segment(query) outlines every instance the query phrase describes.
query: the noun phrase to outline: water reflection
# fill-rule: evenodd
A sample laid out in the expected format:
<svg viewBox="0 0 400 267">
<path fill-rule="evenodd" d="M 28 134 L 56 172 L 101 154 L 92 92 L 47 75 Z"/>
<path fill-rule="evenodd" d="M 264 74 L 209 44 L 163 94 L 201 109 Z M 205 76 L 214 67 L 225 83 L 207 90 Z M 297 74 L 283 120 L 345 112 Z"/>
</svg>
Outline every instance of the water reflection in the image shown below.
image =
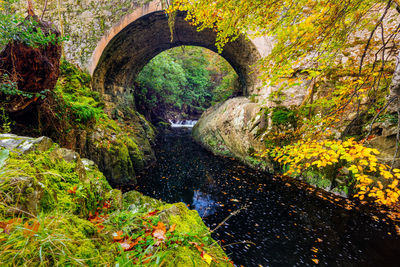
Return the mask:
<svg viewBox="0 0 400 267">
<path fill-rule="evenodd" d="M 211 195 L 202 192 L 198 190 L 197 190 L 195 191 L 194 192 L 194 197 L 193 195 L 192 205 L 198 212 L 201 217 L 204 217 L 212 215 L 217 211 L 217 207 L 221 206 L 219 205 L 212 199 Z"/>
</svg>

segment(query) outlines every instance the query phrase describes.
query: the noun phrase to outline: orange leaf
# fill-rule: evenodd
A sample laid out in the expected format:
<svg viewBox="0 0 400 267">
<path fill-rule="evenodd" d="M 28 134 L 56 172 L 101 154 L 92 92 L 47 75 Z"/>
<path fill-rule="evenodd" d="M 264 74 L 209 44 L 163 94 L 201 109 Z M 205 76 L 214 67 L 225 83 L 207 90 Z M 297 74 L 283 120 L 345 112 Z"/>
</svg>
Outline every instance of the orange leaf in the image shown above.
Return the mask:
<svg viewBox="0 0 400 267">
<path fill-rule="evenodd" d="M 153 211 L 148 213 L 145 217 L 148 217 L 153 216 L 160 211 L 156 209 L 156 210 Z"/>
<path fill-rule="evenodd" d="M 132 247 L 132 243 L 125 242 L 121 242 L 123 243 L 120 243 L 122 247 L 124 250 L 124 251 L 128 251 L 132 249 L 133 245 Z"/>
<path fill-rule="evenodd" d="M 103 226 L 105 225 L 100 224 L 96 225 L 98 229 L 99 234 L 105 227 Z"/>
<path fill-rule="evenodd" d="M 8 220 L 8 222 L 0 222 L 0 228 L 4 229 L 4 233 L 9 234 L 10 234 L 11 231 L 14 225 L 23 223 L 22 222 L 22 218 L 15 218 Z"/>
<path fill-rule="evenodd" d="M 175 231 L 176 225 L 177 224 L 174 224 L 170 227 L 169 232 L 171 232 L 171 233 Z"/>
<path fill-rule="evenodd" d="M 31 237 L 36 233 L 38 232 L 40 224 L 38 221 L 34 221 L 31 226 L 30 224 L 29 226 L 29 222 L 25 222 L 24 227 L 25 228 L 23 232 L 24 236 Z"/>
<path fill-rule="evenodd" d="M 70 194 L 75 194 L 77 189 L 77 186 L 75 186 L 71 189 L 69 189 L 66 191 Z"/>
<path fill-rule="evenodd" d="M 188 243 L 194 245 L 199 252 L 203 253 L 204 252 L 201 246 L 200 246 L 195 242 L 190 242 Z"/>
<path fill-rule="evenodd" d="M 114 242 L 122 240 L 124 235 L 123 231 L 118 231 L 116 232 L 115 232 L 111 235 L 113 235 L 113 238 Z"/>
<path fill-rule="evenodd" d="M 166 227 L 164 223 L 162 222 L 158 222 L 157 226 L 152 228 L 155 230 L 162 230 L 165 234 L 166 230 Z"/>
</svg>

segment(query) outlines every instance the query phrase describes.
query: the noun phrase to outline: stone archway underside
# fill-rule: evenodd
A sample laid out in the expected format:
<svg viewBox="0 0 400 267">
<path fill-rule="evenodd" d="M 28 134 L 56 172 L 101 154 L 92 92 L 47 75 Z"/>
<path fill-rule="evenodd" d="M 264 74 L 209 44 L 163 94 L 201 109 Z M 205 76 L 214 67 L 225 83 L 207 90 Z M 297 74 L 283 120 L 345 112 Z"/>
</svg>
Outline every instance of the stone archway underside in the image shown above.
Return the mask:
<svg viewBox="0 0 400 267">
<path fill-rule="evenodd" d="M 93 88 L 101 93 L 116 96 L 120 95 L 131 87 L 136 77 L 143 67 L 154 57 L 158 54 L 168 49 L 183 45 L 190 45 L 203 47 L 211 50 L 217 52 L 215 45 L 216 33 L 210 30 L 206 30 L 199 32 L 194 27 L 184 20 L 184 14 L 178 14 L 176 18 L 174 28 L 175 28 L 173 41 L 171 43 L 171 35 L 168 23 L 168 18 L 164 11 L 153 11 L 143 15 L 128 24 L 124 27 L 117 25 L 120 31 L 102 43 L 99 43 L 92 60 Z M 238 74 L 240 83 L 243 89 L 243 94 L 247 95 L 251 92 L 258 86 L 257 79 L 257 74 L 253 72 L 251 66 L 255 64 L 260 58 L 260 54 L 254 44 L 250 40 L 245 37 L 239 37 L 237 40 L 226 45 L 221 55 L 229 62 Z"/>
</svg>

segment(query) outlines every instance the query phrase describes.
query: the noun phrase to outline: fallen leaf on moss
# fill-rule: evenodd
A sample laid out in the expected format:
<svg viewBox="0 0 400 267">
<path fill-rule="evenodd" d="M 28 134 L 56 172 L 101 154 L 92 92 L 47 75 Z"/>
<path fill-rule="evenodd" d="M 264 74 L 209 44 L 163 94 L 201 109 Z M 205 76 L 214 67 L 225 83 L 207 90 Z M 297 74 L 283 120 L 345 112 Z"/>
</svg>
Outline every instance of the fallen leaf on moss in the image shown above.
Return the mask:
<svg viewBox="0 0 400 267">
<path fill-rule="evenodd" d="M 123 231 L 118 231 L 116 232 L 115 232 L 111 235 L 113 235 L 113 238 L 114 242 L 122 240 L 124 235 Z"/>
<path fill-rule="evenodd" d="M 159 240 L 164 240 L 166 239 L 165 232 L 159 229 L 155 230 L 153 233 L 153 237 L 154 237 Z"/>
<path fill-rule="evenodd" d="M 169 232 L 171 232 L 171 233 L 175 231 L 176 225 L 177 224 L 174 224 L 170 227 Z"/>
<path fill-rule="evenodd" d="M 206 261 L 208 265 L 209 264 L 210 265 L 213 259 L 212 256 L 211 256 L 208 254 L 204 252 L 201 254 L 202 259 Z"/>
<path fill-rule="evenodd" d="M 36 220 L 34 221 L 33 222 L 31 226 L 29 223 L 30 222 L 25 222 L 24 227 L 25 228 L 23 232 L 24 236 L 28 237 L 32 237 L 34 234 L 38 232 L 40 225 L 40 223 Z"/>
</svg>

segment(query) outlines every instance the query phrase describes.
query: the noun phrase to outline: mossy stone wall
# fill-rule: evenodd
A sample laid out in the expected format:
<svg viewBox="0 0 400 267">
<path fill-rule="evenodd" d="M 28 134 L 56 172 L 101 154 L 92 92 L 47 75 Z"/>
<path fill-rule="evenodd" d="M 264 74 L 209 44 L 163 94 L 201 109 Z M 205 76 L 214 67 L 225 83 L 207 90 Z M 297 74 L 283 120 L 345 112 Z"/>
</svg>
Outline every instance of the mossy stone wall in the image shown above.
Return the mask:
<svg viewBox="0 0 400 267">
<path fill-rule="evenodd" d="M 151 1 L 148 0 L 119 0 L 115 1 L 111 0 L 67 0 L 63 1 L 53 0 L 49 0 L 46 11 L 44 16 L 44 20 L 52 22 L 70 39 L 64 43 L 65 56 L 68 61 L 77 64 L 81 67 L 87 69 L 89 61 L 96 47 L 102 36 L 116 24 L 126 15 L 131 13 L 136 9 Z M 19 1 L 12 6 L 16 12 L 23 14 L 26 12 L 26 1 Z M 35 1 L 35 11 L 37 15 L 41 16 L 44 6 L 45 0 Z"/>
</svg>

